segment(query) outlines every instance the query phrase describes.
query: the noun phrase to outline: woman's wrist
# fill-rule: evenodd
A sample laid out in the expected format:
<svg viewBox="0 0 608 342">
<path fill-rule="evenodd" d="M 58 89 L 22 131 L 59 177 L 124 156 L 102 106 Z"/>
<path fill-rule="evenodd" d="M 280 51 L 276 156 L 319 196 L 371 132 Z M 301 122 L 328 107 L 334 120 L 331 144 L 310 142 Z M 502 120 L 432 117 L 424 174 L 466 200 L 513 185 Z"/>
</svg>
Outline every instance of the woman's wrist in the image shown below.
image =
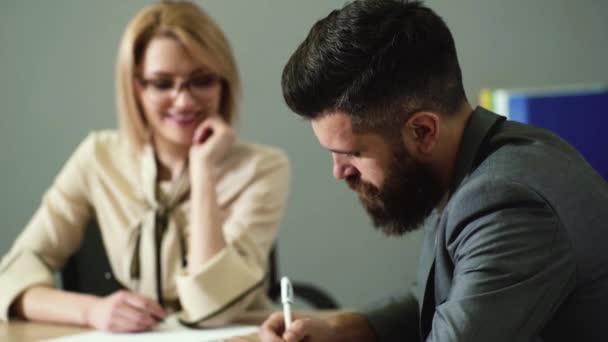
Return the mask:
<svg viewBox="0 0 608 342">
<path fill-rule="evenodd" d="M 97 296 L 89 295 L 82 295 L 81 300 L 81 305 L 80 310 L 81 308 L 80 317 L 81 325 L 94 328 L 95 307 L 101 302 L 102 298 Z"/>
<path fill-rule="evenodd" d="M 215 187 L 215 177 L 213 169 L 211 167 L 204 165 L 198 166 L 190 169 L 190 181 L 192 188 L 201 189 L 205 189 L 205 187 Z"/>
</svg>

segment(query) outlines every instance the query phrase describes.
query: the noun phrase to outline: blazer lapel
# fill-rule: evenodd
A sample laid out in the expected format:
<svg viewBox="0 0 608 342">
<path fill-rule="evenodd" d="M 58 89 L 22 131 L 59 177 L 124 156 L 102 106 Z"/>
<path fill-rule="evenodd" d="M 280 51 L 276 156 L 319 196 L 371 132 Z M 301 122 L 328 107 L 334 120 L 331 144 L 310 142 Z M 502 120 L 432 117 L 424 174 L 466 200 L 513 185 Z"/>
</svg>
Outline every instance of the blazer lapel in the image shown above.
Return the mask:
<svg viewBox="0 0 608 342">
<path fill-rule="evenodd" d="M 437 245 L 438 228 L 442 213 L 435 208 L 424 224 L 424 233 L 418 271 L 418 293 L 420 320 L 420 336 L 424 341 L 432 329 L 432 321 L 436 305 L 435 290 L 436 286 L 441 286 L 446 284 L 435 284 L 435 265 L 436 249 L 441 247 Z M 482 150 L 486 139 L 491 136 L 490 131 L 497 124 L 505 120 L 505 118 L 490 112 L 478 106 L 472 113 L 465 129 L 455 164 L 452 184 L 449 190 L 448 200 L 468 174 L 472 171 L 483 156 Z"/>
<path fill-rule="evenodd" d="M 435 261 L 436 233 L 438 218 L 438 212 L 434 210 L 424 223 L 424 237 L 422 243 L 418 272 L 418 294 L 420 321 L 419 319 L 421 336 L 425 338 L 429 331 L 435 306 L 434 299 L 434 271 Z"/>
</svg>

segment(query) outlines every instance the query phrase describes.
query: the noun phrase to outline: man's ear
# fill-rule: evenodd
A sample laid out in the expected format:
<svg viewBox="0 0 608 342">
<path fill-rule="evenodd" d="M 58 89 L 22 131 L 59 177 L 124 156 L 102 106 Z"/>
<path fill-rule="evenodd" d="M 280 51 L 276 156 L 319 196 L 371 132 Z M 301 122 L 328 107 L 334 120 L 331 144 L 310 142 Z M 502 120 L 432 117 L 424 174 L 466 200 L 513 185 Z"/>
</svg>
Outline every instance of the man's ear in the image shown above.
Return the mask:
<svg viewBox="0 0 608 342">
<path fill-rule="evenodd" d="M 435 146 L 438 135 L 440 117 L 436 114 L 431 112 L 417 112 L 412 115 L 403 125 L 401 129 L 401 137 L 408 151 L 417 155 L 426 155 L 432 152 Z"/>
</svg>

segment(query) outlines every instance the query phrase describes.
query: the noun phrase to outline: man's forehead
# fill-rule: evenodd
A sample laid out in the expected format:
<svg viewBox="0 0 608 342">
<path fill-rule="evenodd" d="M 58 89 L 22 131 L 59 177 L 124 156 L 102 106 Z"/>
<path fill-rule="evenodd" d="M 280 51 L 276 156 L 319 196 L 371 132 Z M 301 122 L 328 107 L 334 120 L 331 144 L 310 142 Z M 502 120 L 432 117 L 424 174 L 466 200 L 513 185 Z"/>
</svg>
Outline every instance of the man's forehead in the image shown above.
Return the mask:
<svg viewBox="0 0 608 342">
<path fill-rule="evenodd" d="M 335 148 L 340 148 L 341 145 L 345 145 L 352 144 L 356 138 L 356 137 L 352 130 L 352 122 L 350 116 L 343 112 L 332 112 L 330 113 L 325 113 L 320 117 L 311 121 L 312 128 L 320 143 L 325 147 L 330 149 Z"/>
</svg>

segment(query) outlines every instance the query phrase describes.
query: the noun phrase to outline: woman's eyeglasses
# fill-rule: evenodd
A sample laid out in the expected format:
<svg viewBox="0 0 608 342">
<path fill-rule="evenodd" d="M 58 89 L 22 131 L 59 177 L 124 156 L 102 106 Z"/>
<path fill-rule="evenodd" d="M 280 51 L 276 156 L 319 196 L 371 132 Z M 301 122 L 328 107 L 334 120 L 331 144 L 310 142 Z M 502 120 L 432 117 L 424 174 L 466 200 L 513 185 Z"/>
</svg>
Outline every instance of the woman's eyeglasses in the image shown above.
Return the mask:
<svg viewBox="0 0 608 342">
<path fill-rule="evenodd" d="M 182 89 L 186 89 L 192 97 L 198 100 L 203 100 L 213 93 L 221 81 L 217 75 L 213 74 L 204 74 L 200 75 L 196 75 L 178 82 L 178 78 L 164 77 L 164 76 L 149 78 L 138 77 L 137 79 L 144 88 L 146 95 L 152 100 L 156 102 L 162 102 L 175 99 L 177 95 Z"/>
</svg>

